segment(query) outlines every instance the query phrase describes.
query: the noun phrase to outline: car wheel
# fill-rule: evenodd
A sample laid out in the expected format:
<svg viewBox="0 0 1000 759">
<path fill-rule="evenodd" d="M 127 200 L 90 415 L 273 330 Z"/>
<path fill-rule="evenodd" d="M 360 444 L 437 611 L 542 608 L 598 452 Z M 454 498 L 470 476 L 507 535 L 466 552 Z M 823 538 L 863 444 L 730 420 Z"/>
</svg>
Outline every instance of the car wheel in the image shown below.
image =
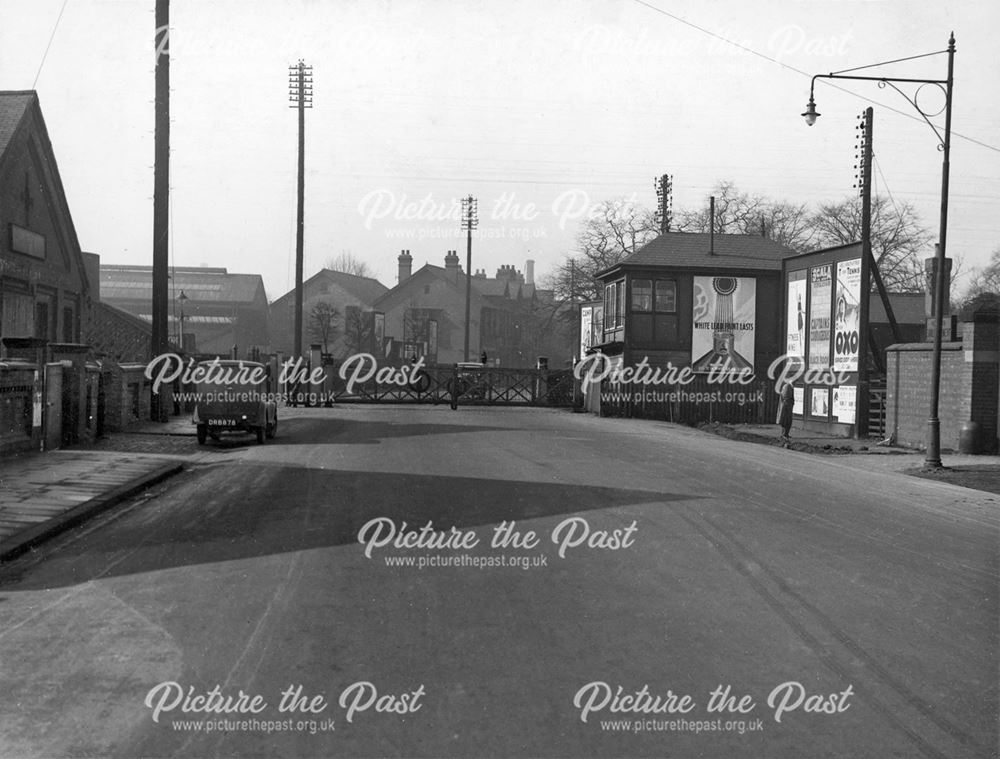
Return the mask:
<svg viewBox="0 0 1000 759">
<path fill-rule="evenodd" d="M 207 427 L 204 425 L 197 425 L 197 440 L 199 445 L 204 445 L 206 442 L 208 434 Z"/>
</svg>

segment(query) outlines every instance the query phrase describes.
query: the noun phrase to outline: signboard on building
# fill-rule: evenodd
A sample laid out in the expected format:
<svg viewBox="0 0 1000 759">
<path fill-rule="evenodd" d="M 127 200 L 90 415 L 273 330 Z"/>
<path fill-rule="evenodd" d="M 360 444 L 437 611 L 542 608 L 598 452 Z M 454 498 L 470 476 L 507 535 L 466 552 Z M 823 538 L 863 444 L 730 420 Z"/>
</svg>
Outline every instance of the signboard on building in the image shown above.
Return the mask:
<svg viewBox="0 0 1000 759">
<path fill-rule="evenodd" d="M 755 278 L 713 277 L 695 276 L 694 281 L 692 352 L 692 369 L 697 372 L 706 372 L 712 369 L 753 369 L 755 344 L 756 300 L 756 282 Z"/>
<path fill-rule="evenodd" d="M 809 268 L 810 285 L 809 306 L 808 363 L 810 369 L 830 367 L 830 339 L 832 284 L 830 264 Z"/>
<path fill-rule="evenodd" d="M 10 223 L 10 244 L 13 251 L 44 260 L 46 256 L 46 241 L 44 236 L 13 223 Z"/>
<path fill-rule="evenodd" d="M 790 356 L 805 357 L 806 303 L 806 270 L 789 272 L 787 284 L 787 301 L 785 353 Z"/>
<path fill-rule="evenodd" d="M 834 323 L 834 362 L 833 367 L 835 371 L 858 371 L 860 297 L 861 267 L 861 258 L 837 262 L 837 287 Z"/>
</svg>

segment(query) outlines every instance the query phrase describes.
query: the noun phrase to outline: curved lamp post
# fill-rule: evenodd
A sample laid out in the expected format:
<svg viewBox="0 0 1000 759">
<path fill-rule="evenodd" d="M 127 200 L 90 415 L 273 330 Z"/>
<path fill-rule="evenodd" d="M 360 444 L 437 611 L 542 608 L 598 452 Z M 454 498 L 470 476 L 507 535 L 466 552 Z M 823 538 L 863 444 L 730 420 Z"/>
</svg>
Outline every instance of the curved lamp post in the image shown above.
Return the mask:
<svg viewBox="0 0 1000 759">
<path fill-rule="evenodd" d="M 943 154 L 939 240 L 936 250 L 934 335 L 932 359 L 930 416 L 928 421 L 925 466 L 931 468 L 941 468 L 940 447 L 940 421 L 938 416 L 940 392 L 941 342 L 945 303 L 944 266 L 946 251 L 947 217 L 948 206 L 954 58 L 955 50 L 955 38 L 952 32 L 946 50 L 854 68 L 828 74 L 818 74 L 812 77 L 809 100 L 805 111 L 801 114 L 809 126 L 813 125 L 821 114 L 816 111 L 814 96 L 815 81 L 819 78 L 876 81 L 880 89 L 889 86 L 905 98 L 916 110 L 932 130 L 939 141 L 938 148 Z M 947 79 L 925 79 L 851 75 L 850 72 L 936 55 L 944 53 L 948 55 Z M 945 127 L 943 136 L 929 119 L 941 113 L 928 113 L 921 108 L 916 100 L 919 87 L 912 97 L 899 88 L 896 83 L 937 86 L 945 94 Z"/>
</svg>

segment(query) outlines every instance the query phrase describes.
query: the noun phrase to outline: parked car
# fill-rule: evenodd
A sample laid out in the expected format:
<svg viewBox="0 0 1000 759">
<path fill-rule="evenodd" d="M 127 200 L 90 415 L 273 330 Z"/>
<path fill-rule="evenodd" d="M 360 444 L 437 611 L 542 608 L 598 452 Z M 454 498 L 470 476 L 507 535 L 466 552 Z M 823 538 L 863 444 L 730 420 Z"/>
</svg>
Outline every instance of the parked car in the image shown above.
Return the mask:
<svg viewBox="0 0 1000 759">
<path fill-rule="evenodd" d="M 272 380 L 265 365 L 252 361 L 216 360 L 199 362 L 198 369 L 203 371 L 206 380 L 197 384 L 198 399 L 193 412 L 192 422 L 196 425 L 198 443 L 203 446 L 209 436 L 216 441 L 222 433 L 248 433 L 256 435 L 258 444 L 275 437 L 277 429 L 277 407 L 271 387 Z"/>
</svg>

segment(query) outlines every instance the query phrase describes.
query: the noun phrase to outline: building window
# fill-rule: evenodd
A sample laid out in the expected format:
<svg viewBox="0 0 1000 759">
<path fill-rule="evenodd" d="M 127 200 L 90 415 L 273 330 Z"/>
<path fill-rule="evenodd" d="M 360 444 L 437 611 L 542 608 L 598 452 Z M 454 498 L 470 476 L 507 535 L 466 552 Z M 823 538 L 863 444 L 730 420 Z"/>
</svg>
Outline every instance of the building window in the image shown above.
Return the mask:
<svg viewBox="0 0 1000 759">
<path fill-rule="evenodd" d="M 659 313 L 676 313 L 676 281 L 670 280 L 657 280 L 655 284 L 655 310 Z"/>
<path fill-rule="evenodd" d="M 624 280 L 607 285 L 605 288 L 605 307 L 604 311 L 605 315 L 604 326 L 605 330 L 615 329 L 624 325 L 624 302 L 625 298 L 624 285 Z"/>
<path fill-rule="evenodd" d="M 632 311 L 641 312 L 648 312 L 652 311 L 652 280 L 632 280 L 631 305 Z"/>
<path fill-rule="evenodd" d="M 43 302 L 36 302 L 35 307 L 35 337 L 41 339 L 49 339 L 49 327 L 48 304 Z"/>
<path fill-rule="evenodd" d="M 63 338 L 64 342 L 71 343 L 75 342 L 75 335 L 74 312 L 72 308 L 67 307 L 63 309 Z"/>
</svg>

